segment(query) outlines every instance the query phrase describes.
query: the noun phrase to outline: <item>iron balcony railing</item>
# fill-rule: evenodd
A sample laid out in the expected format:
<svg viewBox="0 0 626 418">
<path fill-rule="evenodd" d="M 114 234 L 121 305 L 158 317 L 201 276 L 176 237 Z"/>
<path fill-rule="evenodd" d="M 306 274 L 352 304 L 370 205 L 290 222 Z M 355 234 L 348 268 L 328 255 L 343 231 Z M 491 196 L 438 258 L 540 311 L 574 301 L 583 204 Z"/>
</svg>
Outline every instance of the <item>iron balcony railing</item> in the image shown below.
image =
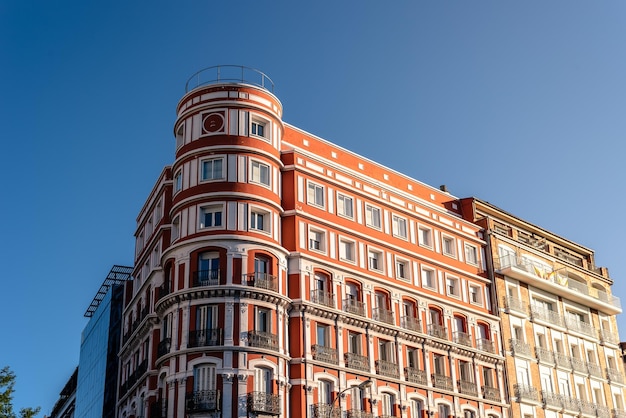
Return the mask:
<svg viewBox="0 0 626 418">
<path fill-rule="evenodd" d="M 278 351 L 279 347 L 278 340 L 278 336 L 275 334 L 262 331 L 252 330 L 248 332 L 248 346 L 253 347 L 262 348 L 271 350 Z"/>
<path fill-rule="evenodd" d="M 322 290 L 311 290 L 311 301 L 313 302 L 327 307 L 334 308 L 335 304 L 334 295 L 330 293 L 325 292 Z"/>
<path fill-rule="evenodd" d="M 348 298 L 343 300 L 343 311 L 361 316 L 365 316 L 365 304 L 362 302 L 352 298 Z"/>
<path fill-rule="evenodd" d="M 602 373 L 602 369 L 600 365 L 593 363 L 589 363 L 587 364 L 590 375 L 601 378 L 603 377 Z"/>
<path fill-rule="evenodd" d="M 481 339 L 477 339 L 477 348 L 480 350 L 490 353 L 495 353 L 495 347 L 494 342 L 490 340 L 485 338 L 479 338 Z"/>
<path fill-rule="evenodd" d="M 553 353 L 556 365 L 559 367 L 567 369 L 571 369 L 571 358 L 563 353 L 555 352 Z"/>
<path fill-rule="evenodd" d="M 573 357 L 569 360 L 571 360 L 571 364 L 574 371 L 586 374 L 588 374 L 588 370 L 587 363 L 583 360 L 581 360 Z"/>
<path fill-rule="evenodd" d="M 501 400 L 500 393 L 499 389 L 494 387 L 487 386 L 483 386 L 482 388 L 483 392 L 483 395 L 485 399 L 498 402 Z"/>
<path fill-rule="evenodd" d="M 530 345 L 525 343 L 522 341 L 515 339 L 510 339 L 509 342 L 510 349 L 513 353 L 513 355 L 520 355 L 531 356 L 531 350 Z"/>
<path fill-rule="evenodd" d="M 312 346 L 312 354 L 314 359 L 317 360 L 332 364 L 338 364 L 338 354 L 337 349 L 321 345 L 316 344 Z"/>
<path fill-rule="evenodd" d="M 619 409 L 612 409 L 612 417 L 615 418 L 626 418 L 626 411 Z"/>
<path fill-rule="evenodd" d="M 278 292 L 278 277 L 265 273 L 255 272 L 244 276 L 244 284 L 252 287 L 274 291 L 274 292 Z"/>
<path fill-rule="evenodd" d="M 564 326 L 564 320 L 562 316 L 558 312 L 548 309 L 544 308 L 546 307 L 530 304 L 531 317 L 533 321 L 539 320 L 550 323 L 550 324 L 562 327 Z"/>
<path fill-rule="evenodd" d="M 281 411 L 280 396 L 276 394 L 261 392 L 252 392 L 248 394 L 248 411 L 254 413 L 272 415 L 280 415 Z"/>
<path fill-rule="evenodd" d="M 616 369 L 608 367 L 607 366 L 606 371 L 607 378 L 611 383 L 615 382 L 620 383 L 624 383 L 624 377 L 620 371 Z"/>
<path fill-rule="evenodd" d="M 220 390 L 201 390 L 199 391 L 189 392 L 186 396 L 186 408 L 188 413 L 209 412 L 220 411 Z"/>
<path fill-rule="evenodd" d="M 348 353 L 344 353 L 344 360 L 347 367 L 363 371 L 370 371 L 369 358 L 359 354 L 347 352 Z"/>
<path fill-rule="evenodd" d="M 596 417 L 596 405 L 593 403 L 582 400 L 579 400 L 579 405 L 580 411 L 583 415 Z"/>
<path fill-rule="evenodd" d="M 537 346 L 535 348 L 536 357 L 540 363 L 554 364 L 554 358 L 553 353 L 551 350 Z"/>
<path fill-rule="evenodd" d="M 347 411 L 346 412 L 346 418 L 375 418 L 375 416 L 370 412 L 366 412 L 362 410 L 356 409 L 352 409 Z"/>
<path fill-rule="evenodd" d="M 581 333 L 586 335 L 595 337 L 597 334 L 597 329 L 592 325 L 588 323 L 570 318 L 566 318 L 566 324 L 569 330 Z"/>
<path fill-rule="evenodd" d="M 514 393 L 519 402 L 525 401 L 529 401 L 538 402 L 538 390 L 533 387 L 525 385 L 519 384 L 514 384 Z"/>
<path fill-rule="evenodd" d="M 603 343 L 607 343 L 615 345 L 619 345 L 619 338 L 617 334 L 611 331 L 603 329 L 599 329 L 599 336 L 601 340 Z"/>
<path fill-rule="evenodd" d="M 567 411 L 578 412 L 580 409 L 578 400 L 574 398 L 572 398 L 568 396 L 562 396 L 563 402 L 563 408 Z"/>
<path fill-rule="evenodd" d="M 600 405 L 596 405 L 596 414 L 598 418 L 611 418 L 611 410 L 606 406 Z"/>
<path fill-rule="evenodd" d="M 415 383 L 423 385 L 427 385 L 427 376 L 425 371 L 415 368 L 409 367 L 405 367 L 404 372 L 405 370 L 405 376 L 406 380 L 412 383 Z"/>
<path fill-rule="evenodd" d="M 374 308 L 372 313 L 373 319 L 382 322 L 392 325 L 396 324 L 395 323 L 395 317 L 393 313 L 393 311 L 383 308 L 377 307 L 379 308 Z"/>
<path fill-rule="evenodd" d="M 221 280 L 221 274 L 220 269 L 214 269 L 212 270 L 203 270 L 197 271 L 193 273 L 193 287 L 212 286 L 216 286 L 220 284 Z"/>
<path fill-rule="evenodd" d="M 339 407 L 333 407 L 329 404 L 323 403 L 313 404 L 313 418 L 341 418 L 341 412 Z"/>
<path fill-rule="evenodd" d="M 397 364 L 393 362 L 382 360 L 376 360 L 375 365 L 376 369 L 376 373 L 380 375 L 395 378 L 399 378 L 399 369 Z"/>
<path fill-rule="evenodd" d="M 402 328 L 412 331 L 417 332 L 422 332 L 421 321 L 417 318 L 410 316 L 402 316 L 401 319 L 401 324 Z"/>
<path fill-rule="evenodd" d="M 561 395 L 546 391 L 541 391 L 542 400 L 544 407 L 548 408 L 552 408 L 561 409 L 563 405 L 563 401 Z"/>
<path fill-rule="evenodd" d="M 522 300 L 522 299 L 512 296 L 508 296 L 504 298 L 504 306 L 509 310 L 513 310 L 522 313 L 526 314 L 527 312 L 527 307 Z"/>
<path fill-rule="evenodd" d="M 437 324 L 429 324 L 428 327 L 428 335 L 438 338 L 447 340 L 448 338 L 447 328 L 444 326 Z"/>
<path fill-rule="evenodd" d="M 189 341 L 188 346 L 193 348 L 194 347 L 219 346 L 223 345 L 223 329 L 217 327 L 216 329 L 198 330 L 189 331 Z"/>
<path fill-rule="evenodd" d="M 191 76 L 187 81 L 185 87 L 186 93 L 199 87 L 206 85 L 229 83 L 240 83 L 253 85 L 264 89 L 273 93 L 274 89 L 274 84 L 270 78 L 262 72 L 256 69 L 250 67 L 235 65 L 219 65 L 202 69 Z"/>
<path fill-rule="evenodd" d="M 157 288 L 158 291 L 156 297 L 155 296 L 155 301 L 157 301 L 169 294 L 171 291 L 169 284 L 167 281 Z"/>
<path fill-rule="evenodd" d="M 431 377 L 432 379 L 432 383 L 434 387 L 450 391 L 454 390 L 453 389 L 453 382 L 451 377 L 439 374 L 434 373 Z"/>
<path fill-rule="evenodd" d="M 171 348 L 171 338 L 166 338 L 159 342 L 159 343 L 157 347 L 157 357 L 159 357 L 164 356 L 164 355 L 169 353 Z"/>
<path fill-rule="evenodd" d="M 464 345 L 470 347 L 472 346 L 472 342 L 470 334 L 465 332 L 459 331 L 455 331 L 453 334 L 453 341 L 458 344 Z"/>
<path fill-rule="evenodd" d="M 478 396 L 478 388 L 475 382 L 464 380 L 459 380 L 458 383 L 461 393 L 472 396 Z"/>
</svg>

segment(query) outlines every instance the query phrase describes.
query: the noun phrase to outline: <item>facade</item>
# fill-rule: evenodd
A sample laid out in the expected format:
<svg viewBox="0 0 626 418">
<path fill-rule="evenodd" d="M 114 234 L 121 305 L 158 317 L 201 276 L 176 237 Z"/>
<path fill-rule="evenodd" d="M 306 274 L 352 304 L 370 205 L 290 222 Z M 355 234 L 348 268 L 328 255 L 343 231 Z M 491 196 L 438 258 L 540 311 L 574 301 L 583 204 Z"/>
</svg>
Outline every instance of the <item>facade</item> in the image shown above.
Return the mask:
<svg viewBox="0 0 626 418">
<path fill-rule="evenodd" d="M 178 105 L 174 129 L 175 153 L 172 165 L 165 167 L 137 217 L 134 280 L 127 282 L 124 302 L 117 409 L 119 417 L 311 417 L 502 418 L 508 415 L 504 349 L 501 344 L 500 319 L 493 310 L 495 290 L 489 279 L 483 226 L 463 217 L 461 201 L 447 193 L 407 177 L 282 121 L 282 107 L 267 76 L 245 68 L 217 67 L 197 73 Z"/>
<path fill-rule="evenodd" d="M 79 418 L 114 418 L 116 411 L 116 392 L 118 372 L 118 357 L 121 335 L 121 325 L 124 290 L 124 283 L 131 278 L 132 267 L 113 266 L 84 315 L 90 319 L 82 333 L 77 382 L 75 408 L 74 417 Z"/>
<path fill-rule="evenodd" d="M 76 368 L 72 375 L 63 388 L 59 395 L 59 399 L 55 404 L 49 417 L 47 418 L 74 418 L 76 399 L 78 368 Z"/>
<path fill-rule="evenodd" d="M 491 275 L 493 280 L 506 356 L 507 385 L 513 417 L 563 418 L 584 417 L 615 418 L 626 417 L 624 398 L 625 381 L 617 328 L 616 315 L 622 311 L 619 299 L 611 294 L 612 281 L 609 277 L 607 268 L 596 267 L 593 251 L 522 220 L 484 201 L 472 198 L 461 201 L 467 218 L 482 226 L 486 232 L 488 255 L 493 259 Z"/>
</svg>

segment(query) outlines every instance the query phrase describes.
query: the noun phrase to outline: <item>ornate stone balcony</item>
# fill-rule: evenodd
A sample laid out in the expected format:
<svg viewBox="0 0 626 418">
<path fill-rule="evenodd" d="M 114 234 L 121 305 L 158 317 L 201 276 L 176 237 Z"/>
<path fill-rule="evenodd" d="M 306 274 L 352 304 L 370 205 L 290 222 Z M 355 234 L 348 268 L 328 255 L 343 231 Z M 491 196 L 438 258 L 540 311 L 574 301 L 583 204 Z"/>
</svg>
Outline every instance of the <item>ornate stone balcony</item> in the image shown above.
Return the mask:
<svg viewBox="0 0 626 418">
<path fill-rule="evenodd" d="M 398 379 L 399 377 L 399 369 L 397 364 L 393 362 L 382 360 L 378 360 L 375 362 L 376 372 L 377 374 Z"/>
<path fill-rule="evenodd" d="M 417 332 L 422 332 L 421 321 L 417 318 L 409 316 L 405 316 L 401 317 L 401 324 L 402 328 L 412 331 Z"/>
<path fill-rule="evenodd" d="M 438 338 L 448 340 L 448 335 L 447 328 L 444 326 L 437 324 L 429 324 L 428 327 L 428 335 Z"/>
<path fill-rule="evenodd" d="M 248 332 L 248 346 L 278 351 L 279 347 L 278 341 L 278 337 L 276 334 L 260 331 L 252 330 Z"/>
<path fill-rule="evenodd" d="M 415 383 L 423 385 L 427 385 L 427 379 L 426 372 L 417 368 L 405 367 L 405 376 L 406 380 L 412 383 Z"/>
<path fill-rule="evenodd" d="M 385 324 L 395 325 L 395 316 L 392 311 L 387 309 L 378 307 L 373 309 L 372 314 L 373 319 L 377 321 L 387 323 Z"/>
<path fill-rule="evenodd" d="M 330 293 L 327 293 L 321 290 L 311 290 L 311 302 L 319 304 L 327 307 L 334 308 L 335 306 L 335 302 L 334 295 Z"/>
<path fill-rule="evenodd" d="M 493 341 L 483 338 L 479 338 L 481 339 L 477 339 L 477 348 L 480 350 L 490 353 L 495 353 L 495 346 L 493 342 Z"/>
<path fill-rule="evenodd" d="M 455 331 L 453 334 L 453 340 L 455 343 L 470 347 L 472 346 L 472 342 L 470 334 L 465 332 L 459 331 Z"/>
<path fill-rule="evenodd" d="M 338 360 L 337 349 L 321 345 L 316 344 L 312 346 L 312 354 L 314 359 L 317 360 L 332 364 L 338 364 Z"/>
<path fill-rule="evenodd" d="M 434 387 L 450 391 L 454 390 L 452 378 L 448 376 L 438 374 L 434 373 L 436 374 L 432 374 L 432 383 Z"/>
<path fill-rule="evenodd" d="M 478 396 L 478 388 L 475 382 L 463 380 L 459 380 L 458 382 L 461 393 L 472 396 Z"/>
<path fill-rule="evenodd" d="M 355 299 L 348 298 L 343 300 L 343 311 L 361 316 L 365 316 L 365 304 L 362 302 Z"/>
<path fill-rule="evenodd" d="M 483 392 L 483 396 L 485 399 L 497 402 L 501 401 L 500 392 L 498 388 L 487 386 L 483 386 L 482 388 Z"/>
<path fill-rule="evenodd" d="M 280 399 L 279 395 L 270 393 L 260 392 L 252 392 L 248 394 L 247 404 L 249 412 L 268 415 L 280 415 L 281 411 Z"/>
<path fill-rule="evenodd" d="M 344 353 L 344 360 L 347 367 L 358 370 L 365 371 L 370 371 L 369 358 L 365 356 L 359 354 L 347 352 L 348 353 Z"/>
</svg>

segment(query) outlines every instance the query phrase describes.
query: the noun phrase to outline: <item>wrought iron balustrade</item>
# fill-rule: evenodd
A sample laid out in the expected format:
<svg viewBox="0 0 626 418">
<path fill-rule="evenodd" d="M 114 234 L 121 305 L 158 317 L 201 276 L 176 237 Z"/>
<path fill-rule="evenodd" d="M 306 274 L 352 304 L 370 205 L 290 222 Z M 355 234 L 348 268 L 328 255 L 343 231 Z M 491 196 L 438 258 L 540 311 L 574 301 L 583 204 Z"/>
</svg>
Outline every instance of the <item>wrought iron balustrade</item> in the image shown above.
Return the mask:
<svg viewBox="0 0 626 418">
<path fill-rule="evenodd" d="M 508 296 L 504 298 L 504 304 L 507 309 L 516 311 L 522 313 L 526 314 L 527 312 L 527 308 L 526 304 L 524 304 L 523 300 L 519 298 L 511 296 Z"/>
<path fill-rule="evenodd" d="M 265 273 L 255 272 L 244 276 L 244 283 L 245 285 L 261 289 L 270 290 L 278 293 L 278 277 Z"/>
<path fill-rule="evenodd" d="M 279 347 L 278 341 L 278 337 L 276 334 L 260 331 L 252 330 L 248 332 L 248 346 L 253 347 L 268 349 L 278 351 Z"/>
<path fill-rule="evenodd" d="M 370 412 L 366 412 L 362 410 L 356 409 L 352 409 L 347 411 L 346 412 L 346 418 L 375 418 L 375 416 Z"/>
<path fill-rule="evenodd" d="M 220 411 L 220 390 L 201 390 L 199 391 L 189 392 L 186 396 L 186 411 L 192 413 Z"/>
<path fill-rule="evenodd" d="M 557 367 L 563 367 L 561 368 L 571 369 L 571 358 L 568 356 L 562 353 L 556 352 L 553 353 Z"/>
<path fill-rule="evenodd" d="M 536 345 L 535 350 L 536 356 L 539 361 L 539 362 L 543 363 L 554 364 L 554 358 L 553 353 L 551 350 L 537 346 Z"/>
<path fill-rule="evenodd" d="M 558 326 L 563 327 L 565 322 L 562 315 L 555 311 L 547 309 L 541 306 L 530 304 L 531 318 L 534 320 L 540 320 Z"/>
<path fill-rule="evenodd" d="M 514 339 L 510 339 L 509 342 L 510 349 L 513 353 L 514 356 L 519 355 L 531 356 L 531 349 L 529 344 L 527 344 L 520 340 Z"/>
<path fill-rule="evenodd" d="M 319 304 L 327 307 L 334 308 L 335 306 L 334 294 L 328 293 L 321 290 L 311 290 L 311 302 Z"/>
<path fill-rule="evenodd" d="M 579 403 L 577 399 L 567 396 L 562 396 L 563 402 L 563 408 L 567 411 L 574 411 L 578 412 L 580 409 Z"/>
<path fill-rule="evenodd" d="M 574 371 L 586 374 L 590 371 L 588 371 L 587 363 L 583 360 L 582 360 L 572 357 L 571 360 L 571 364 Z"/>
<path fill-rule="evenodd" d="M 620 343 L 619 338 L 617 334 L 611 331 L 603 329 L 601 329 L 597 332 L 599 332 L 599 336 L 602 342 L 617 345 Z"/>
<path fill-rule="evenodd" d="M 498 388 L 488 386 L 484 386 L 482 387 L 483 393 L 483 395 L 485 399 L 498 402 L 501 400 L 500 392 Z"/>
<path fill-rule="evenodd" d="M 597 336 L 597 329 L 592 325 L 583 321 L 576 320 L 571 318 L 566 318 L 566 324 L 569 330 L 578 332 L 586 335 L 593 336 Z"/>
<path fill-rule="evenodd" d="M 169 353 L 171 348 L 171 338 L 166 338 L 159 342 L 159 343 L 157 347 L 157 357 L 159 357 L 164 356 L 164 355 Z"/>
<path fill-rule="evenodd" d="M 347 367 L 363 371 L 370 371 L 369 358 L 365 356 L 359 354 L 347 352 L 348 353 L 344 353 L 344 360 Z"/>
<path fill-rule="evenodd" d="M 412 331 L 417 332 L 422 332 L 421 321 L 417 318 L 410 316 L 402 316 L 401 319 L 401 324 L 402 328 Z"/>
<path fill-rule="evenodd" d="M 329 404 L 323 403 L 313 404 L 313 418 L 341 418 L 341 412 L 339 407 L 333 407 Z"/>
<path fill-rule="evenodd" d="M 529 401 L 538 402 L 538 390 L 533 387 L 525 385 L 519 384 L 514 384 L 514 393 L 519 402 L 524 401 Z"/>
<path fill-rule="evenodd" d="M 437 324 L 429 324 L 428 327 L 428 335 L 438 338 L 443 339 L 448 339 L 448 335 L 447 328 L 444 326 Z"/>
<path fill-rule="evenodd" d="M 377 374 L 389 377 L 395 378 L 399 378 L 399 369 L 397 364 L 393 362 L 382 360 L 378 360 L 375 362 L 376 372 Z"/>
<path fill-rule="evenodd" d="M 464 345 L 470 347 L 472 346 L 472 343 L 470 334 L 465 332 L 459 331 L 457 331 L 453 333 L 453 341 L 458 344 Z"/>
<path fill-rule="evenodd" d="M 626 411 L 619 409 L 612 409 L 612 418 L 626 418 Z"/>
<path fill-rule="evenodd" d="M 217 346 L 223 345 L 223 329 L 219 328 L 214 328 L 216 329 L 198 330 L 189 331 L 189 341 L 188 346 L 193 348 L 194 347 Z"/>
<path fill-rule="evenodd" d="M 338 364 L 338 354 L 337 349 L 321 345 L 316 344 L 312 346 L 312 354 L 314 359 L 328 363 L 334 364 Z"/>
<path fill-rule="evenodd" d="M 478 390 L 477 386 L 474 382 L 465 380 L 459 380 L 458 382 L 461 393 L 472 396 L 478 396 Z"/>
<path fill-rule="evenodd" d="M 260 392 L 252 392 L 248 394 L 248 411 L 253 413 L 257 413 L 271 415 L 280 415 L 281 411 L 280 399 L 279 395 L 270 393 Z"/>
<path fill-rule="evenodd" d="M 543 405 L 547 408 L 554 408 L 561 409 L 563 406 L 563 401 L 561 395 L 546 391 L 541 391 Z"/>
<path fill-rule="evenodd" d="M 220 269 L 213 269 L 211 270 L 203 270 L 197 271 L 193 273 L 193 287 L 210 286 L 216 286 L 220 284 L 221 280 L 221 274 Z"/>
<path fill-rule="evenodd" d="M 611 411 L 608 407 L 601 405 L 596 405 L 596 414 L 598 418 L 611 418 Z"/>
<path fill-rule="evenodd" d="M 490 340 L 485 338 L 479 338 L 481 339 L 477 339 L 477 348 L 480 350 L 490 353 L 495 353 L 495 347 L 494 342 Z"/>
<path fill-rule="evenodd" d="M 392 325 L 395 325 L 395 317 L 392 311 L 387 309 L 378 307 L 379 308 L 374 308 L 372 313 L 373 319 L 382 322 Z"/>
<path fill-rule="evenodd" d="M 434 373 L 431 377 L 432 379 L 432 383 L 434 387 L 450 391 L 454 390 L 453 389 L 453 382 L 451 377 Z"/>
<path fill-rule="evenodd" d="M 624 377 L 622 374 L 619 370 L 608 367 L 607 366 L 606 371 L 607 377 L 611 383 L 615 382 L 620 383 L 624 383 Z"/>
<path fill-rule="evenodd" d="M 365 304 L 362 302 L 352 298 L 348 298 L 343 300 L 343 311 L 361 316 L 365 316 Z"/>
<path fill-rule="evenodd" d="M 423 385 L 427 385 L 427 376 L 425 371 L 415 368 L 409 367 L 405 367 L 405 376 L 406 380 L 412 383 L 415 383 Z"/>
<path fill-rule="evenodd" d="M 602 367 L 597 364 L 593 363 L 589 363 L 587 364 L 590 375 L 594 376 L 595 377 L 603 377 L 602 372 Z"/>
<path fill-rule="evenodd" d="M 596 405 L 593 403 L 581 400 L 579 400 L 579 405 L 580 411 L 583 415 L 596 417 L 597 416 L 596 411 Z"/>
</svg>

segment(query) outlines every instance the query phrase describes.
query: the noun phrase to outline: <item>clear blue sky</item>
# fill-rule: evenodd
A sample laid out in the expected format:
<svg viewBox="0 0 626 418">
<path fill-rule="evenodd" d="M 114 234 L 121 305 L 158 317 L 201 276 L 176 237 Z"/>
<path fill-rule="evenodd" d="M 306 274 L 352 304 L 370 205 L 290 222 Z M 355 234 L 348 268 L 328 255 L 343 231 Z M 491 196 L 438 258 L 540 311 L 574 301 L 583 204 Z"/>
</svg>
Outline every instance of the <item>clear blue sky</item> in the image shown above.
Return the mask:
<svg viewBox="0 0 626 418">
<path fill-rule="evenodd" d="M 1 201 L 0 286 L 0 365 L 10 365 L 18 376 L 15 408 L 39 405 L 48 414 L 77 363 L 85 311 L 112 264 L 132 264 L 135 218 L 161 169 L 173 159 L 175 107 L 188 77 L 199 69 L 218 64 L 241 64 L 261 69 L 274 80 L 286 121 L 433 186 L 445 184 L 456 197 L 476 196 L 543 227 L 596 250 L 598 265 L 609 266 L 616 294 L 626 301 L 624 244 L 626 95 L 626 1 L 343 1 L 115 1 L 104 2 L 6 0 L 0 1 L 0 173 L 4 179 Z M 626 321 L 620 316 L 622 339 L 626 334 Z"/>
</svg>

